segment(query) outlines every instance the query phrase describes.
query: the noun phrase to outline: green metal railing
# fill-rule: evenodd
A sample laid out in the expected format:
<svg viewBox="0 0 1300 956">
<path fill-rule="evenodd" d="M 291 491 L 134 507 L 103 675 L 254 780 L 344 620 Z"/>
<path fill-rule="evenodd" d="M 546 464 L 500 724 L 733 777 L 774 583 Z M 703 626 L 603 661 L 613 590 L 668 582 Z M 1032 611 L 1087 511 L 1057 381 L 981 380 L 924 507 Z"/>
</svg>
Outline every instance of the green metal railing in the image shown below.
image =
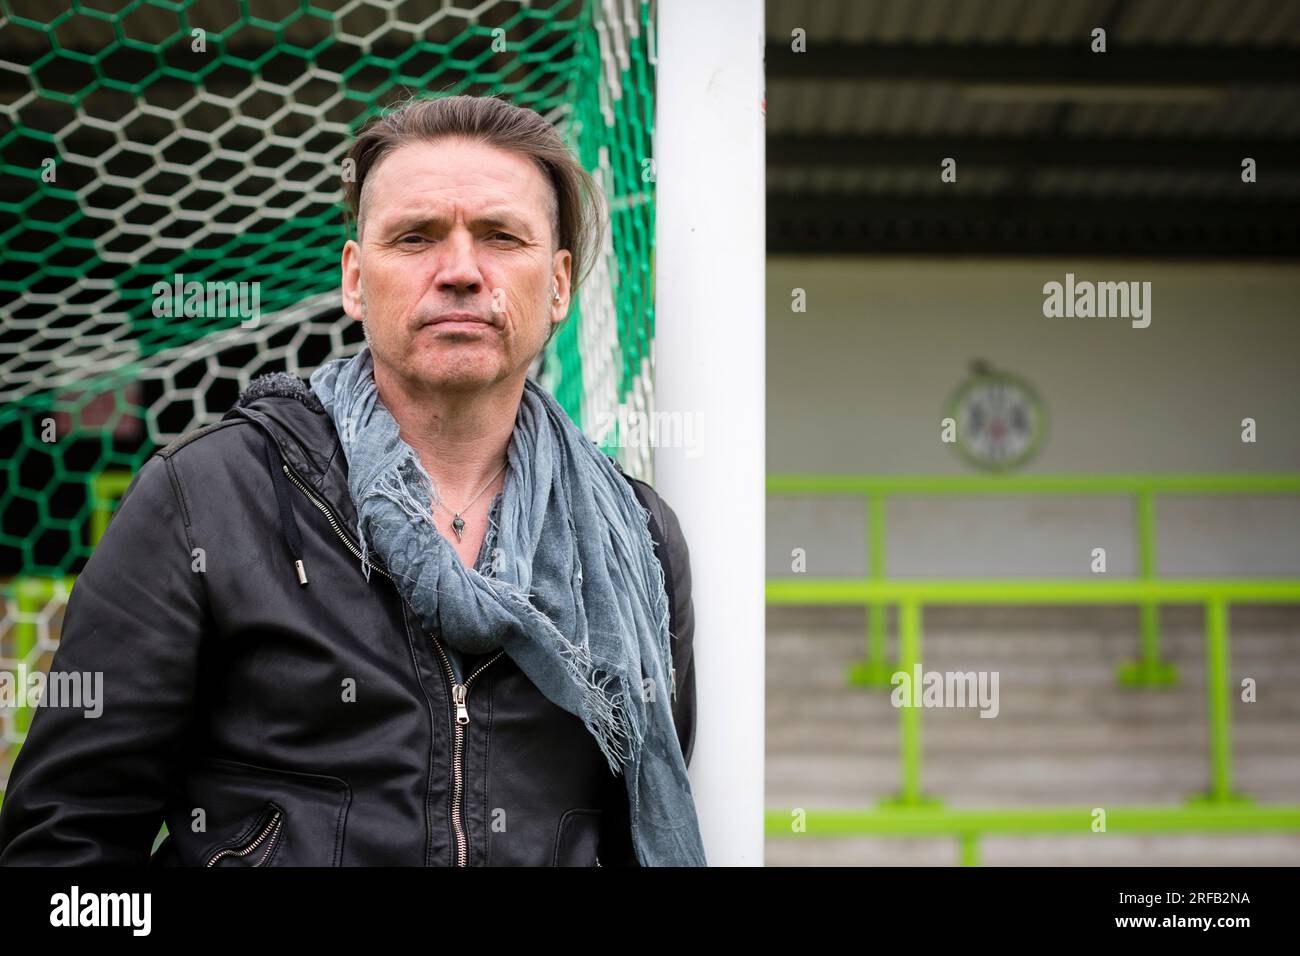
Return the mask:
<svg viewBox="0 0 1300 956">
<path fill-rule="evenodd" d="M 1107 832 L 1300 830 L 1300 806 L 1259 806 L 1233 788 L 1232 772 L 1229 608 L 1241 604 L 1300 604 L 1300 579 L 1156 579 L 1156 498 L 1177 495 L 1300 495 L 1300 475 L 930 477 L 772 475 L 766 483 L 770 496 L 864 497 L 868 517 L 866 578 L 774 578 L 766 583 L 768 605 L 863 605 L 867 610 L 867 658 L 849 667 L 849 683 L 872 688 L 889 687 L 894 672 L 912 673 L 921 656 L 922 611 L 926 605 L 1136 605 L 1140 610 L 1140 655 L 1120 665 L 1120 685 L 1131 688 L 1171 687 L 1179 680 L 1175 667 L 1160 657 L 1159 607 L 1174 604 L 1199 604 L 1205 608 L 1205 686 L 1209 732 L 1210 787 L 1181 807 L 1106 809 Z M 890 497 L 943 497 L 997 495 L 1129 496 L 1135 503 L 1139 578 L 1019 580 L 941 579 L 887 580 L 885 506 Z M 922 789 L 921 707 L 899 706 L 900 791 L 871 809 L 766 811 L 766 832 L 770 835 L 949 835 L 961 840 L 963 864 L 978 862 L 978 837 L 990 833 L 1091 832 L 1097 808 L 951 810 Z M 898 660 L 886 660 L 884 615 L 891 604 L 898 609 Z"/>
</svg>

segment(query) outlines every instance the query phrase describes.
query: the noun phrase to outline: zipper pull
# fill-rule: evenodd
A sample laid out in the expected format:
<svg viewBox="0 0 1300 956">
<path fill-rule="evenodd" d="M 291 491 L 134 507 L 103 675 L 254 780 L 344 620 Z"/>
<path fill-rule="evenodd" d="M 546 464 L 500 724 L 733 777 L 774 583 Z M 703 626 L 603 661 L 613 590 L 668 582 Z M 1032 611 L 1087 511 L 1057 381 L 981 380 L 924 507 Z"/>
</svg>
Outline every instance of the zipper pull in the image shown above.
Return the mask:
<svg viewBox="0 0 1300 956">
<path fill-rule="evenodd" d="M 464 684 L 455 684 L 452 689 L 453 691 L 453 697 L 457 710 L 457 714 L 456 719 L 458 724 L 465 725 L 469 724 L 469 713 L 466 705 L 467 691 L 467 686 Z"/>
</svg>

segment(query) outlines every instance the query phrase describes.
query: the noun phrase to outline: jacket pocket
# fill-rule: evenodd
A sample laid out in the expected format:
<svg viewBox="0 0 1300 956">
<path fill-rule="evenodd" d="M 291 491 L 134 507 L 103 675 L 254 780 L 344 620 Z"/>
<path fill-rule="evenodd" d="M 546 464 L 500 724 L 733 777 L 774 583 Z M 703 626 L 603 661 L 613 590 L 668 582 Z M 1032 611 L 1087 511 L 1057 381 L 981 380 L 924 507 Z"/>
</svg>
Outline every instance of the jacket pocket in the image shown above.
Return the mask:
<svg viewBox="0 0 1300 956">
<path fill-rule="evenodd" d="M 240 866 L 340 866 L 342 862 L 346 821 L 352 795 L 346 782 L 333 776 L 274 769 L 213 757 L 200 763 L 184 777 L 184 795 L 169 808 L 167 823 L 172 853 L 180 865 L 221 867 Z M 204 829 L 194 833 L 194 821 L 203 819 Z"/>
<path fill-rule="evenodd" d="M 269 865 L 279 847 L 284 821 L 284 811 L 273 803 L 268 802 L 266 811 L 256 823 L 251 833 L 241 837 L 233 844 L 217 851 L 206 863 L 206 867 L 217 867 L 227 860 L 226 865 L 238 864 L 257 867 Z"/>
<path fill-rule="evenodd" d="M 599 845 L 601 810 L 580 808 L 567 810 L 561 818 L 558 828 L 553 866 L 581 866 L 588 867 L 598 865 L 597 850 Z"/>
</svg>

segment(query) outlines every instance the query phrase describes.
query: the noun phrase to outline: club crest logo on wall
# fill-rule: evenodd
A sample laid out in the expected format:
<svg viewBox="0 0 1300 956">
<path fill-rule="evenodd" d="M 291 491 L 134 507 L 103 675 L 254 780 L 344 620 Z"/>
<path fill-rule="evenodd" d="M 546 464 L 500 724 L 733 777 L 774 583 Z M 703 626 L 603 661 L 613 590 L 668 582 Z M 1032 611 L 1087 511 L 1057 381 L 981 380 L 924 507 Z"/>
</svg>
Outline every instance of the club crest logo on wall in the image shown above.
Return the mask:
<svg viewBox="0 0 1300 956">
<path fill-rule="evenodd" d="M 949 439 L 963 459 L 979 469 L 994 472 L 1007 472 L 1022 467 L 1036 456 L 1046 437 L 1048 420 L 1045 406 L 1037 391 L 1023 377 L 1001 370 L 996 370 L 985 360 L 972 361 L 970 375 L 959 384 L 948 401 L 945 414 L 955 426 L 955 435 Z"/>
</svg>

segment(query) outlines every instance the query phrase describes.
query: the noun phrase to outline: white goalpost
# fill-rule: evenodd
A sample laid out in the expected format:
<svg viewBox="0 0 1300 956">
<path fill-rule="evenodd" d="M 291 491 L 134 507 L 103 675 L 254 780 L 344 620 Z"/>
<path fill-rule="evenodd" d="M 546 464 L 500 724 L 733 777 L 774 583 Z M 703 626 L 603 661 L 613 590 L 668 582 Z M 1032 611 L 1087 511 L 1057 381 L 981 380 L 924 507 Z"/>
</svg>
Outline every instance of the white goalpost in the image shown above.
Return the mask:
<svg viewBox="0 0 1300 956">
<path fill-rule="evenodd" d="M 697 725 L 691 775 L 709 865 L 763 865 L 764 720 L 765 232 L 764 156 L 763 3 L 759 0 L 659 0 L 655 137 L 656 199 L 656 307 L 654 400 L 658 416 L 694 420 L 696 447 L 656 447 L 654 473 L 657 488 L 678 514 L 690 548 L 696 634 Z"/>
</svg>

